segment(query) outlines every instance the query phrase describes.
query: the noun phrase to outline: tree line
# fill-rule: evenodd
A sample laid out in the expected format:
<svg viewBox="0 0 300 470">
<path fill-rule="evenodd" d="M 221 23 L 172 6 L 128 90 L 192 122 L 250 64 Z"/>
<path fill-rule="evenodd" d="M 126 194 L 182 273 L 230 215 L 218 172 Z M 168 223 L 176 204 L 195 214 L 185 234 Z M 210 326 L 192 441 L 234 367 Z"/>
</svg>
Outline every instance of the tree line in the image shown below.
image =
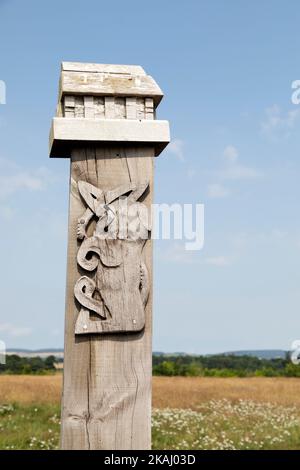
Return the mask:
<svg viewBox="0 0 300 470">
<path fill-rule="evenodd" d="M 6 356 L 6 364 L 0 364 L 0 373 L 13 374 L 46 374 L 53 373 L 56 371 L 54 364 L 59 361 L 52 355 L 45 358 L 42 358 L 38 356 L 32 357 L 25 357 L 14 354 Z"/>
<path fill-rule="evenodd" d="M 241 356 L 225 354 L 202 356 L 176 355 L 153 355 L 153 375 L 172 376 L 195 376 L 218 377 L 248 377 L 253 376 L 276 377 L 300 377 L 300 365 L 296 365 L 292 363 L 287 353 L 285 358 L 261 359 L 257 357 L 245 355 Z"/>
<path fill-rule="evenodd" d="M 300 377 L 300 365 L 296 365 L 291 362 L 288 353 L 285 358 L 261 359 L 257 357 L 244 355 L 242 356 L 219 354 L 220 355 L 201 356 L 153 354 L 153 375 L 165 376 L 234 377 L 248 377 L 253 376 L 276 377 Z M 48 374 L 55 373 L 56 369 L 55 364 L 60 361 L 52 355 L 45 358 L 37 357 L 22 357 L 14 354 L 6 356 L 6 364 L 0 364 L 0 373 L 13 374 Z"/>
</svg>

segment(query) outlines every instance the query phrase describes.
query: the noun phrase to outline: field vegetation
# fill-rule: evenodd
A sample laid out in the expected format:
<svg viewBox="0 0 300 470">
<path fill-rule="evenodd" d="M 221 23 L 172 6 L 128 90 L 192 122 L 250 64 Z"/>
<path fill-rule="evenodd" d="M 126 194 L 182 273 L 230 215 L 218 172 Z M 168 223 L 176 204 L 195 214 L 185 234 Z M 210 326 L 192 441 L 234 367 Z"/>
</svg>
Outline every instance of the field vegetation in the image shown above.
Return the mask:
<svg viewBox="0 0 300 470">
<path fill-rule="evenodd" d="M 300 377 L 300 367 L 292 363 L 289 357 L 269 359 L 261 359 L 251 356 L 241 356 L 224 354 L 208 356 L 174 355 L 155 354 L 153 357 L 153 375 L 171 377 L 175 376 L 192 377 L 250 377 L 254 376 L 259 377 Z M 0 374 L 29 374 L 42 375 L 55 373 L 58 365 L 55 356 L 50 356 L 46 358 L 34 357 L 21 357 L 17 355 L 8 355 L 6 359 L 6 365 L 0 365 Z"/>
<path fill-rule="evenodd" d="M 153 377 L 152 449 L 290 449 L 300 449 L 300 380 L 296 378 L 273 377 L 227 378 L 205 377 Z M 60 402 L 62 374 L 50 375 L 0 375 L 0 449 L 57 449 L 59 445 L 60 411 Z"/>
</svg>

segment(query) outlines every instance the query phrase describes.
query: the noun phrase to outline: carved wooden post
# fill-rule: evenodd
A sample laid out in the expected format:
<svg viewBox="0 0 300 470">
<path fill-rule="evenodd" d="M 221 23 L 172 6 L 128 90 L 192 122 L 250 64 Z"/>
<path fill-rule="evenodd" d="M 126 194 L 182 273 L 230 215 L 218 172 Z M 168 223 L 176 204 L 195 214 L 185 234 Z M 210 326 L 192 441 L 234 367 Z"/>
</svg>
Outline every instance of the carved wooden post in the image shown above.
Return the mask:
<svg viewBox="0 0 300 470">
<path fill-rule="evenodd" d="M 78 63 L 62 63 L 57 114 L 53 120 L 50 137 L 50 157 L 70 157 L 71 163 L 65 330 L 65 346 L 61 444 L 63 449 L 149 449 L 151 444 L 151 391 L 152 359 L 152 258 L 150 209 L 153 191 L 153 157 L 159 154 L 169 141 L 169 122 L 155 120 L 155 110 L 163 95 L 155 81 L 138 66 L 107 65 Z"/>
</svg>

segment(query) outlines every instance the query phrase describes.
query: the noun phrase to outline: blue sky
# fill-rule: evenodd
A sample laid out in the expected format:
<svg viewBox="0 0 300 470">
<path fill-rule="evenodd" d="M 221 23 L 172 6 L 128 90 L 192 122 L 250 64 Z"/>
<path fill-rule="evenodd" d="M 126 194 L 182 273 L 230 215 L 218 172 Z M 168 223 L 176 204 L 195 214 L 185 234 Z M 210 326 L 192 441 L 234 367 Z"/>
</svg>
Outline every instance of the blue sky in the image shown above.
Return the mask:
<svg viewBox="0 0 300 470">
<path fill-rule="evenodd" d="M 186 252 L 181 241 L 155 241 L 154 264 L 154 350 L 205 353 L 248 348 L 289 348 L 293 340 L 300 338 L 300 159 L 300 107 L 291 103 L 291 82 L 300 78 L 299 2 L 271 0 L 244 2 L 239 0 L 181 1 L 75 1 L 0 0 L 0 77 L 7 85 L 7 104 L 0 106 L 0 196 L 1 251 L 0 338 L 10 347 L 42 348 L 63 346 L 69 160 L 48 159 L 48 131 L 55 111 L 60 64 L 62 60 L 104 63 L 139 64 L 155 78 L 166 94 L 157 116 L 170 121 L 173 141 L 166 152 L 156 160 L 155 203 L 205 203 L 205 244 L 202 252 Z"/>
</svg>

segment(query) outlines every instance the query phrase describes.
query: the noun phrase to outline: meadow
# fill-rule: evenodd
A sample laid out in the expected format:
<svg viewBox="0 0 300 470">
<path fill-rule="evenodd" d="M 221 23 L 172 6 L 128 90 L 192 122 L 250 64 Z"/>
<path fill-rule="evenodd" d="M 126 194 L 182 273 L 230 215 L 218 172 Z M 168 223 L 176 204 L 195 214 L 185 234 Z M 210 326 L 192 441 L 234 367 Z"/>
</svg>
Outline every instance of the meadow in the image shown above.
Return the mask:
<svg viewBox="0 0 300 470">
<path fill-rule="evenodd" d="M 158 449 L 300 449 L 300 378 L 269 378 L 263 377 L 241 378 L 179 377 L 153 377 L 153 388 L 152 447 Z M 0 376 L 0 449 L 58 449 L 60 417 L 60 399 L 62 378 L 60 374 L 46 376 L 6 375 Z"/>
</svg>

